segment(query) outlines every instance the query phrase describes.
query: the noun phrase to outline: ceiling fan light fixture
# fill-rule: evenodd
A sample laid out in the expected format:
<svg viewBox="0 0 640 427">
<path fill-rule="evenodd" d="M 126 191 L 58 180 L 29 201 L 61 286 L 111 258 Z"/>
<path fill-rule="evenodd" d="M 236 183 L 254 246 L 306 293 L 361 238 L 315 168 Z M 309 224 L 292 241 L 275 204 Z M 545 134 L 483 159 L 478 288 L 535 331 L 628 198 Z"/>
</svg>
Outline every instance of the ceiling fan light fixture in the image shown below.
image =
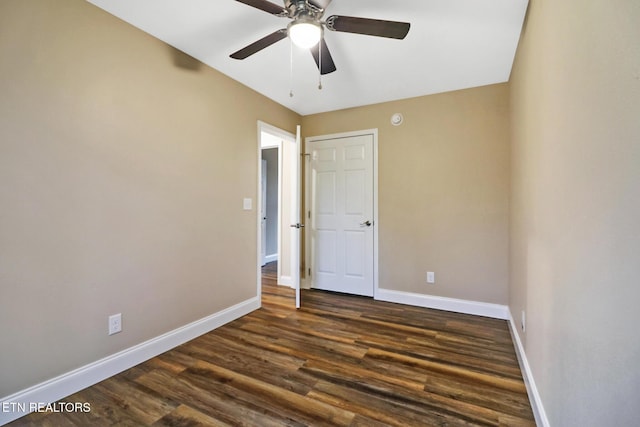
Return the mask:
<svg viewBox="0 0 640 427">
<path fill-rule="evenodd" d="M 299 19 L 290 23 L 288 27 L 288 34 L 293 43 L 300 48 L 307 49 L 317 45 L 322 36 L 322 28 L 318 23 L 310 19 Z"/>
</svg>

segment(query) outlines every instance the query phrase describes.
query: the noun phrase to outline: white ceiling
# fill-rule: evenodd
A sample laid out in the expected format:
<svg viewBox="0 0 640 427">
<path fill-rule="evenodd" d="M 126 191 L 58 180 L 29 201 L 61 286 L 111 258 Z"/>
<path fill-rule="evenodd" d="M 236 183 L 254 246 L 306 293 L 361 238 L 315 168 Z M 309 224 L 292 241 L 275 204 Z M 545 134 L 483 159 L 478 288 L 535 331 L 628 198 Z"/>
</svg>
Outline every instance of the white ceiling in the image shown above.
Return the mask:
<svg viewBox="0 0 640 427">
<path fill-rule="evenodd" d="M 293 55 L 294 76 L 291 78 L 290 44 L 287 38 L 242 61 L 229 58 L 230 54 L 288 24 L 289 19 L 277 17 L 233 0 L 87 0 L 90 2 L 298 113 L 304 115 L 497 83 L 508 81 L 523 22 L 528 0 L 333 0 L 324 16 L 341 15 L 410 22 L 411 28 L 405 40 L 399 40 L 345 33 L 325 31 L 325 39 L 338 70 L 322 77 L 323 90 L 318 90 L 318 70 L 310 53 L 294 48 Z M 275 4 L 282 5 L 282 1 L 272 0 Z M 295 96 L 288 96 L 292 88 Z"/>
</svg>

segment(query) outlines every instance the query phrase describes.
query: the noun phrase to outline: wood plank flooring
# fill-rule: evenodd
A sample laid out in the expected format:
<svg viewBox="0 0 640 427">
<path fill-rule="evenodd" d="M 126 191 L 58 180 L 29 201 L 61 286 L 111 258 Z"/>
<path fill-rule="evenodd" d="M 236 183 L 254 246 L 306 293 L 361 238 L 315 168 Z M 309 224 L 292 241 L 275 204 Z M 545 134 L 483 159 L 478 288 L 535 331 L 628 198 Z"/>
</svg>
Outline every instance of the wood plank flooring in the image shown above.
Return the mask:
<svg viewBox="0 0 640 427">
<path fill-rule="evenodd" d="M 320 291 L 303 291 L 303 308 L 295 311 L 292 290 L 275 284 L 275 265 L 270 263 L 263 270 L 263 308 L 111 378 L 66 398 L 64 402 L 87 402 L 92 405 L 90 413 L 35 413 L 13 422 L 9 426 L 283 426 L 328 425 L 351 426 L 535 426 L 531 410 L 506 321 L 373 301 L 369 298 L 333 294 Z"/>
</svg>

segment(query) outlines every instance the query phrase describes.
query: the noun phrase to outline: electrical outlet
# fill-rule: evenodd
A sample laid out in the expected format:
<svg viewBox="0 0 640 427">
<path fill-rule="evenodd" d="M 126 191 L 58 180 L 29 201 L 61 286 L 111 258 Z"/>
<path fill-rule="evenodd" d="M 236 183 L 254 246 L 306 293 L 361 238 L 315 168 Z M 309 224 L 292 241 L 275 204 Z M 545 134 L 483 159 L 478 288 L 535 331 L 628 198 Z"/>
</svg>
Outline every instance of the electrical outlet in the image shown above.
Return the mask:
<svg viewBox="0 0 640 427">
<path fill-rule="evenodd" d="M 526 323 L 525 312 L 524 309 L 521 313 L 521 329 L 523 333 L 526 331 Z"/>
<path fill-rule="evenodd" d="M 427 272 L 427 283 L 431 284 L 435 283 L 435 273 L 433 272 Z"/>
<path fill-rule="evenodd" d="M 122 320 L 121 313 L 120 313 L 109 316 L 108 321 L 108 331 L 109 335 L 112 335 L 118 333 L 122 331 Z"/>
</svg>

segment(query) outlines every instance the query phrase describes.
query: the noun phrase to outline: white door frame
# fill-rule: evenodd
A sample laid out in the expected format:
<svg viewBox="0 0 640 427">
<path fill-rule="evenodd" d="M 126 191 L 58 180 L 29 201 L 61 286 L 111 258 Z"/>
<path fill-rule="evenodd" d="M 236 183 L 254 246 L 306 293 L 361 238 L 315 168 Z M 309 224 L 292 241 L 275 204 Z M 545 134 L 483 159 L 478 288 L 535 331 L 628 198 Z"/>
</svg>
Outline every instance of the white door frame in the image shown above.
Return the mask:
<svg viewBox="0 0 640 427">
<path fill-rule="evenodd" d="M 373 220 L 374 224 L 373 235 L 373 298 L 378 299 L 379 274 L 378 265 L 378 232 L 379 228 L 378 209 L 378 128 L 348 132 L 315 136 L 305 138 L 305 201 L 304 222 L 308 221 L 310 213 L 309 201 L 311 196 L 311 177 L 310 158 L 311 156 L 310 143 L 319 140 L 333 139 L 350 137 L 368 135 L 373 135 Z M 306 272 L 303 287 L 308 290 L 311 286 L 311 279 L 308 274 L 313 270 L 311 255 L 311 227 L 305 227 L 305 260 Z"/>
<path fill-rule="evenodd" d="M 283 164 L 283 148 L 280 142 L 273 144 L 262 144 L 262 132 L 293 141 L 297 140 L 295 134 L 286 131 L 264 122 L 258 120 L 257 125 L 257 184 L 258 194 L 257 207 L 261 206 L 262 200 L 262 148 L 278 148 L 278 178 L 279 182 L 278 189 L 278 197 L 279 201 L 277 225 L 277 243 L 278 259 L 280 259 L 282 252 L 281 242 L 282 230 L 282 208 L 281 204 L 282 198 L 282 178 L 284 165 Z M 260 230 L 261 222 L 261 218 L 260 209 L 256 209 L 257 229 L 257 295 L 262 296 L 261 250 L 262 238 Z M 281 263 L 278 261 L 278 270 L 277 275 L 279 281 L 281 277 Z M 299 202 L 300 195 L 297 196 Z M 296 159 L 299 163 L 299 158 Z"/>
</svg>

